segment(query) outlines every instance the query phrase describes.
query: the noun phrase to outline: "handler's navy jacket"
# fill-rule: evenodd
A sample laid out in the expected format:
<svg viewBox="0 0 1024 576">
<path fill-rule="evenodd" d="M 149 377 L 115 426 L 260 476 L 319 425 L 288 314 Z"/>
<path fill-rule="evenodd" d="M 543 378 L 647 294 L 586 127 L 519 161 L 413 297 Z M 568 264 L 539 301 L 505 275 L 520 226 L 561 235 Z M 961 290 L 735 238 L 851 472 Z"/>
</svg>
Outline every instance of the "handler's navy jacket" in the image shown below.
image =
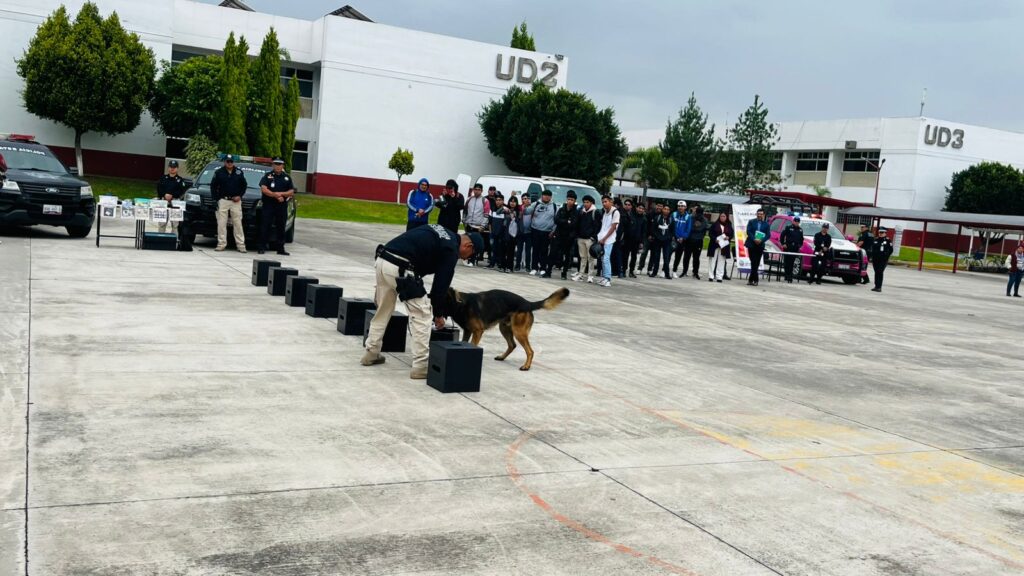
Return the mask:
<svg viewBox="0 0 1024 576">
<path fill-rule="evenodd" d="M 229 173 L 225 167 L 220 167 L 215 172 L 210 185 L 211 193 L 214 200 L 227 199 L 244 196 L 247 187 L 247 183 L 242 171 L 237 167 L 234 168 L 233 172 Z"/>
<path fill-rule="evenodd" d="M 266 186 L 272 192 L 288 192 L 293 190 L 294 186 L 289 174 L 283 170 L 279 175 L 273 171 L 268 171 L 262 178 L 259 183 L 260 187 Z M 285 204 L 272 199 L 270 202 L 264 200 L 263 207 L 267 209 L 273 209 L 279 206 L 283 207 Z"/>
<path fill-rule="evenodd" d="M 434 274 L 434 278 L 429 295 L 435 317 L 444 315 L 443 310 L 446 294 L 453 278 L 455 269 L 459 259 L 459 251 L 460 239 L 458 235 L 440 225 L 430 224 L 411 229 L 385 244 L 385 250 L 409 261 L 416 275 L 423 276 Z"/>
<path fill-rule="evenodd" d="M 168 174 L 164 174 L 157 183 L 157 198 L 162 200 L 168 193 L 175 199 L 181 199 L 187 188 L 185 181 L 179 176 L 171 176 Z"/>
</svg>

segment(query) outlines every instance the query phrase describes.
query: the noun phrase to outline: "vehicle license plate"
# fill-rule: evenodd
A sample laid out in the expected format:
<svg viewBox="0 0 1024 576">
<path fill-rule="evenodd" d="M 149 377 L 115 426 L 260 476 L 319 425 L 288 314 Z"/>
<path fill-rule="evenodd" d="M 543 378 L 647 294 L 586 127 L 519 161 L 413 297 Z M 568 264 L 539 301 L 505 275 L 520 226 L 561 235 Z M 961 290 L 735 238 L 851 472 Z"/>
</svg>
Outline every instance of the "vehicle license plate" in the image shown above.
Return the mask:
<svg viewBox="0 0 1024 576">
<path fill-rule="evenodd" d="M 43 205 L 43 215 L 62 215 L 62 205 Z"/>
<path fill-rule="evenodd" d="M 852 267 L 848 264 L 837 264 L 837 269 L 844 270 L 848 270 Z"/>
</svg>

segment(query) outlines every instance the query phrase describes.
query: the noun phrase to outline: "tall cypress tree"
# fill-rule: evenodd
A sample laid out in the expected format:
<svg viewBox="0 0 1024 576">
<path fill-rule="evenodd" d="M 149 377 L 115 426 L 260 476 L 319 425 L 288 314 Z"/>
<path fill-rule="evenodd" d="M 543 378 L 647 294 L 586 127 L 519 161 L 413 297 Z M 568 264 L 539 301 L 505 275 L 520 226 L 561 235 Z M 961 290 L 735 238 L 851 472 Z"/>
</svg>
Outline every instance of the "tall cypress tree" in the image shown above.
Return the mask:
<svg viewBox="0 0 1024 576">
<path fill-rule="evenodd" d="M 715 124 L 708 125 L 708 115 L 703 113 L 696 100 L 695 96 L 692 92 L 686 107 L 680 110 L 677 119 L 668 123 L 664 140 L 661 145 L 664 155 L 674 161 L 678 169 L 678 174 L 673 183 L 676 188 L 686 191 L 714 191 L 718 181 L 717 163 L 720 146 L 714 136 Z"/>
<path fill-rule="evenodd" d="M 251 67 L 249 90 L 249 115 L 247 121 L 248 144 L 252 154 L 259 156 L 274 156 L 282 149 L 283 95 L 281 80 L 281 50 L 276 33 L 272 27 L 263 41 L 259 55 Z"/>
<path fill-rule="evenodd" d="M 283 97 L 283 121 L 281 125 L 281 143 L 280 154 L 285 163 L 286 170 L 291 171 L 292 167 L 292 158 L 295 142 L 295 134 L 297 125 L 301 112 L 299 99 L 300 93 L 297 77 L 293 76 L 290 80 L 286 91 Z"/>
<path fill-rule="evenodd" d="M 723 174 L 723 179 L 728 190 L 734 193 L 742 193 L 746 190 L 776 183 L 779 179 L 772 171 L 772 148 L 778 141 L 777 127 L 767 121 L 768 110 L 759 99 L 759 95 L 755 95 L 754 103 L 739 116 L 735 125 L 728 132 L 728 149 L 722 154 L 727 163 L 727 167 Z"/>
<path fill-rule="evenodd" d="M 222 88 L 222 97 L 218 112 L 219 126 L 219 146 L 223 152 L 238 154 L 249 154 L 246 133 L 247 100 L 249 79 L 248 68 L 248 45 L 244 37 L 239 37 L 237 43 L 232 31 L 224 48 L 224 58 L 220 81 Z"/>
</svg>

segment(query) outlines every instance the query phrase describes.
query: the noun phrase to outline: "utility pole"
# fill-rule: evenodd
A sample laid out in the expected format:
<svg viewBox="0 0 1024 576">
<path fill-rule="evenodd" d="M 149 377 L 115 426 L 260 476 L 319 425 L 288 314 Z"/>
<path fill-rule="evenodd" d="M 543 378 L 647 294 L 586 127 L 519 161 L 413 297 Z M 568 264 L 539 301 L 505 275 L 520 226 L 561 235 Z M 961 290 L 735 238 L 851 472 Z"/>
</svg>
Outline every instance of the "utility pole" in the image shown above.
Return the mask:
<svg viewBox="0 0 1024 576">
<path fill-rule="evenodd" d="M 923 88 L 922 94 L 920 103 L 919 116 L 923 118 L 923 113 L 925 105 L 927 93 L 927 88 Z"/>
</svg>

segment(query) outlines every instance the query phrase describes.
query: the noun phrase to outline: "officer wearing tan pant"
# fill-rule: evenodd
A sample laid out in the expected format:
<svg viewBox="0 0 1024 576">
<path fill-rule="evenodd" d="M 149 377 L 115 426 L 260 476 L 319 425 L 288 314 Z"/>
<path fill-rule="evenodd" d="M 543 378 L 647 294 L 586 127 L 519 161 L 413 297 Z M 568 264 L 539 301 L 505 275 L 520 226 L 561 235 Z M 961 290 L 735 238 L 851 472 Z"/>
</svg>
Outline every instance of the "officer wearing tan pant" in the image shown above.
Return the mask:
<svg viewBox="0 0 1024 576">
<path fill-rule="evenodd" d="M 431 321 L 440 329 L 445 324 L 444 303 L 459 259 L 467 260 L 483 252 L 483 239 L 476 233 L 460 236 L 438 224 L 430 224 L 411 229 L 377 249 L 375 265 L 375 297 L 376 311 L 370 326 L 366 343 L 366 351 L 361 360 L 361 365 L 370 366 L 383 363 L 385 359 L 380 353 L 384 334 L 398 300 L 405 304 L 409 315 L 413 360 L 410 379 L 426 379 Z M 434 275 L 429 296 L 423 284 L 422 278 L 429 275 Z"/>
<path fill-rule="evenodd" d="M 246 253 L 242 213 L 242 200 L 247 188 L 247 183 L 241 170 L 236 168 L 234 164 L 234 157 L 230 154 L 225 156 L 223 166 L 216 171 L 210 185 L 212 198 L 217 202 L 217 242 L 216 251 L 223 251 L 227 245 L 227 222 L 230 217 L 237 249 L 242 253 Z"/>
</svg>

